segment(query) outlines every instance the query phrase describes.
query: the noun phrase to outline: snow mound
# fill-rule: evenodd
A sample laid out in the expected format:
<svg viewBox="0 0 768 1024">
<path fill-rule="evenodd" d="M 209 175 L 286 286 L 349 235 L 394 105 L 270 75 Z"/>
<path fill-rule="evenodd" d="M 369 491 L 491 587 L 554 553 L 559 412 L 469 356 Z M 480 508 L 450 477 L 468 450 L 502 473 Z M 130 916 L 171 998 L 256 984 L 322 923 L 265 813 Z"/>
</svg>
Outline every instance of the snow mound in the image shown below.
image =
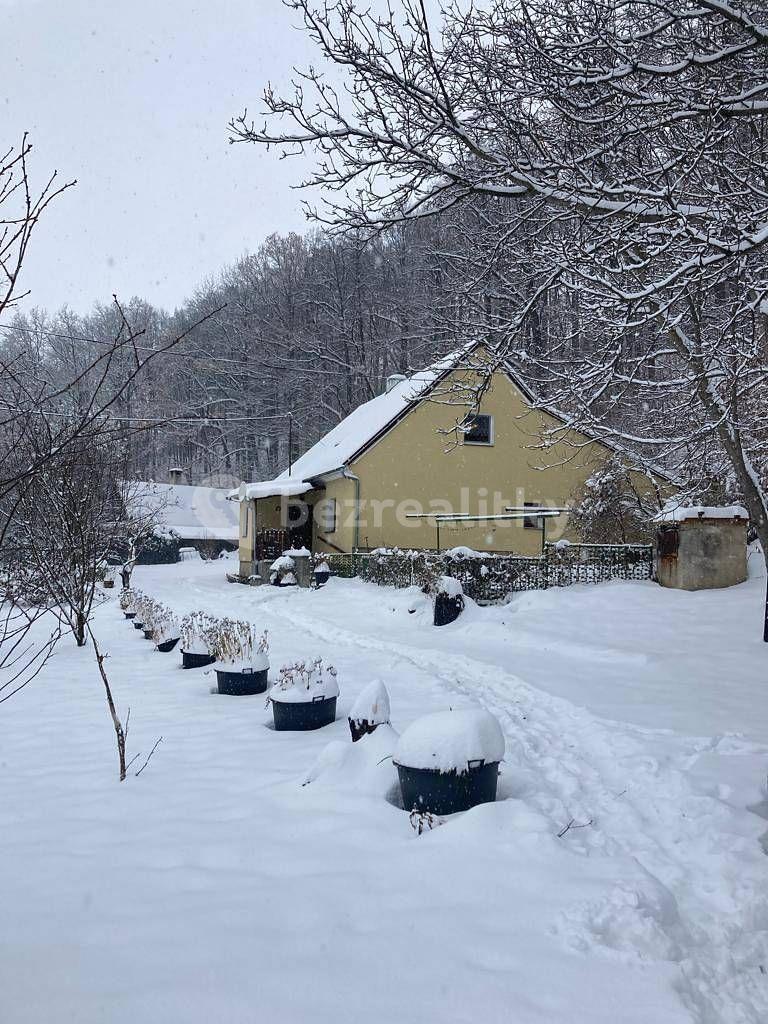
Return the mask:
<svg viewBox="0 0 768 1024">
<path fill-rule="evenodd" d="M 348 715 L 349 719 L 357 723 L 365 721 L 371 724 L 379 724 L 390 723 L 390 700 L 388 692 L 382 680 L 374 680 L 363 689 L 355 701 Z"/>
<path fill-rule="evenodd" d="M 463 709 L 439 712 L 424 716 L 407 728 L 401 737 L 394 754 L 394 763 L 409 767 L 446 771 L 467 769 L 469 762 L 480 761 L 487 763 L 498 762 L 504 758 L 505 740 L 497 719 L 487 711 L 480 709 Z"/>
<path fill-rule="evenodd" d="M 364 735 L 356 742 L 332 741 L 323 748 L 314 764 L 303 780 L 303 786 L 319 781 L 325 785 L 336 787 L 350 787 L 374 795 L 386 797 L 398 783 L 392 760 L 392 754 L 398 742 L 398 734 L 389 723 L 383 723 L 372 733 Z"/>
</svg>

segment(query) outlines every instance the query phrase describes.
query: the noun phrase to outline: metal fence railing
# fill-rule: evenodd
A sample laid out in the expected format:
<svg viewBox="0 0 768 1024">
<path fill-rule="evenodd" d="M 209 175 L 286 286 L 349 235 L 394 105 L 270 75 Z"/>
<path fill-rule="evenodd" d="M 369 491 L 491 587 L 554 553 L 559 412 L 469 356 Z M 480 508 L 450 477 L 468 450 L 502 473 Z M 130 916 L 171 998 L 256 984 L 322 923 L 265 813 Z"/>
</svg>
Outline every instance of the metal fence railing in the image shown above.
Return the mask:
<svg viewBox="0 0 768 1024">
<path fill-rule="evenodd" d="M 398 587 L 429 586 L 440 575 L 452 576 L 460 581 L 466 594 L 480 603 L 500 602 L 516 592 L 614 580 L 644 580 L 653 578 L 653 550 L 651 545 L 615 545 L 569 544 L 546 544 L 543 556 L 531 557 L 509 554 L 439 552 L 424 550 L 406 551 L 395 549 L 327 555 L 333 574 L 347 578 L 358 577 L 378 584 Z"/>
</svg>

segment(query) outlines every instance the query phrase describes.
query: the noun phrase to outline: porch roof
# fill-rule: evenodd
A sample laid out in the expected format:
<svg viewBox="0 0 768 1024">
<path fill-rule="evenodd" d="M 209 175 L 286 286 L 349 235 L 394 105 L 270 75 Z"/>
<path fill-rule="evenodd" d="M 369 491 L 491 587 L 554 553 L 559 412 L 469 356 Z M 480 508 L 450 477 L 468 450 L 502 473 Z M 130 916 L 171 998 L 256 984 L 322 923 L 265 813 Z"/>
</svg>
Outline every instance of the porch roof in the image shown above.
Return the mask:
<svg viewBox="0 0 768 1024">
<path fill-rule="evenodd" d="M 313 489 L 312 482 L 291 477 L 245 484 L 241 484 L 240 488 L 230 494 L 230 498 L 241 501 L 280 496 L 290 497 L 303 494 Z"/>
</svg>

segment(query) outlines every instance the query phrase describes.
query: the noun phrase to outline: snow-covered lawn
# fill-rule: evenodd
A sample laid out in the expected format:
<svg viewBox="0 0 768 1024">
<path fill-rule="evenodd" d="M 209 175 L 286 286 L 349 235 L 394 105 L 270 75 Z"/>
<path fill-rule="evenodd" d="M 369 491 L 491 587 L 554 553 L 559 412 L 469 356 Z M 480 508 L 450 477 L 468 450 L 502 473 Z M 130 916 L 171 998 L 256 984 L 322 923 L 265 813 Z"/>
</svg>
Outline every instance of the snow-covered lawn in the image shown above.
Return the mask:
<svg viewBox="0 0 768 1024">
<path fill-rule="evenodd" d="M 208 1024 L 214 1022 L 434 1024 L 756 1024 L 768 1020 L 768 860 L 761 848 L 768 749 L 768 651 L 759 641 L 762 579 L 722 592 L 691 594 L 663 591 L 652 584 L 612 584 L 522 595 L 505 608 L 469 608 L 458 622 L 436 630 L 422 595 L 336 579 L 321 592 L 228 586 L 222 562 L 137 569 L 136 584 L 176 609 L 238 615 L 270 631 L 272 671 L 288 660 L 317 654 L 337 665 L 341 690 L 337 723 L 315 734 L 275 733 L 263 698 L 211 695 L 212 674 L 180 670 L 178 653 L 160 655 L 123 619 L 112 596 L 94 619 L 120 707 L 131 707 L 129 752 L 147 752 L 160 734 L 164 738 L 146 772 L 119 785 L 110 726 L 92 655 L 63 644 L 41 678 L 0 708 L 0 1016 L 1 1024 Z M 478 807 L 417 838 L 405 813 L 384 798 L 394 778 L 390 763 L 361 752 L 339 769 L 339 746 L 317 759 L 330 740 L 347 741 L 346 713 L 363 686 L 381 677 L 391 694 L 393 725 L 400 731 L 422 713 L 480 704 L 500 718 L 508 746 L 497 804 Z"/>
</svg>

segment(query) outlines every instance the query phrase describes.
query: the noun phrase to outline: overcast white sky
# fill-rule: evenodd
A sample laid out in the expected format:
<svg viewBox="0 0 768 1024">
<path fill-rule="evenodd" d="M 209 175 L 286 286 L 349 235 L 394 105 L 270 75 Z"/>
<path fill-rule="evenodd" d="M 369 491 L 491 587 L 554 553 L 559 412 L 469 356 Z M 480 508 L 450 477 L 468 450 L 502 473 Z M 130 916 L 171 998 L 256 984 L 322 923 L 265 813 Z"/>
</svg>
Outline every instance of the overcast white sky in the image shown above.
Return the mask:
<svg viewBox="0 0 768 1024">
<path fill-rule="evenodd" d="M 33 291 L 26 304 L 56 309 L 64 304 L 85 313 L 95 300 L 108 301 L 114 291 L 125 300 L 135 294 L 172 310 L 204 280 L 275 231 L 305 230 L 299 194 L 288 187 L 301 177 L 301 166 L 253 146 L 229 146 L 226 123 L 246 105 L 255 111 L 264 82 L 287 83 L 293 64 L 306 65 L 314 55 L 311 45 L 279 0 L 209 0 L 208 4 L 179 0 L 0 0 L 0 150 L 17 143 L 26 129 L 34 142 L 33 171 L 40 178 L 55 167 L 63 178 L 78 178 L 78 186 L 58 200 L 40 224 L 29 254 L 22 286 Z"/>
</svg>

